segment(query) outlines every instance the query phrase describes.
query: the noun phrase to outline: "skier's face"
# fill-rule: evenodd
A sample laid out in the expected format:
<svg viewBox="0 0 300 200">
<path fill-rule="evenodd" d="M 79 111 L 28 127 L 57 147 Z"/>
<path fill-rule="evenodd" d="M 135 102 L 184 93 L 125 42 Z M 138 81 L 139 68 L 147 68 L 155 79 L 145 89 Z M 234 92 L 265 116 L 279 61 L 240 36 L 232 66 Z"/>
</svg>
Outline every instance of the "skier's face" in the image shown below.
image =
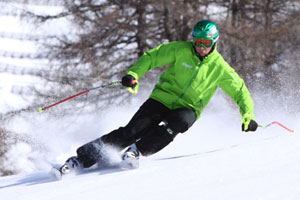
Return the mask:
<svg viewBox="0 0 300 200">
<path fill-rule="evenodd" d="M 208 55 L 211 50 L 212 48 L 213 47 L 209 48 L 205 48 L 202 46 L 198 47 L 196 47 L 196 51 L 203 57 L 207 55 L 207 53 Z"/>
</svg>

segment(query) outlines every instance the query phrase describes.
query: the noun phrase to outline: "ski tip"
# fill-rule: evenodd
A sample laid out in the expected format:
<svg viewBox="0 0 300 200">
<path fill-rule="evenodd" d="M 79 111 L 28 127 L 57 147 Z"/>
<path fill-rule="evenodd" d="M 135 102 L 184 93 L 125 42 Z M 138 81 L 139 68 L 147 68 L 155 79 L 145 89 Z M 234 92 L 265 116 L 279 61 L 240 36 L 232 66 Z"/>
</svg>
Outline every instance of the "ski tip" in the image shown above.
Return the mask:
<svg viewBox="0 0 300 200">
<path fill-rule="evenodd" d="M 43 109 L 40 107 L 38 111 L 41 113 L 43 112 Z"/>
<path fill-rule="evenodd" d="M 139 162 L 138 160 L 134 160 L 128 161 L 123 160 L 120 164 L 120 167 L 124 169 L 138 169 L 139 167 Z"/>
<path fill-rule="evenodd" d="M 51 169 L 51 173 L 53 177 L 57 180 L 61 180 L 62 178 L 62 174 L 59 169 L 58 169 L 54 167 Z"/>
</svg>

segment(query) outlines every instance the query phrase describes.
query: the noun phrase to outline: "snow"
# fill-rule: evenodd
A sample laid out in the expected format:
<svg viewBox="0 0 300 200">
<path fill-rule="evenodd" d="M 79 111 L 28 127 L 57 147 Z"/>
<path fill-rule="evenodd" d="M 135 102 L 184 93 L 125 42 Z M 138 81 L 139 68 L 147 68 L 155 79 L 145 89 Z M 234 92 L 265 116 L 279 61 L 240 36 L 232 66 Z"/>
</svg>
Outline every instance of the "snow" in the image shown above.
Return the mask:
<svg viewBox="0 0 300 200">
<path fill-rule="evenodd" d="M 229 147 L 218 151 L 204 152 L 190 156 L 168 159 L 169 157 L 142 159 L 140 169 L 129 171 L 122 171 L 114 170 L 110 172 L 95 171 L 82 175 L 66 177 L 60 182 L 47 182 L 46 172 L 42 173 L 25 174 L 1 178 L 0 183 L 1 188 L 0 193 L 4 199 L 20 199 L 24 200 L 41 199 L 82 199 L 86 198 L 125 199 L 299 199 L 300 195 L 299 179 L 300 175 L 298 171 L 299 167 L 299 160 L 297 154 L 299 147 L 296 140 L 300 137 L 286 135 L 267 140 L 263 140 L 255 143 L 243 145 L 235 147 Z M 171 155 L 181 155 L 180 152 L 176 153 L 175 152 Z"/>
<path fill-rule="evenodd" d="M 218 94 L 212 101 L 212 105 L 188 132 L 178 135 L 174 142 L 160 152 L 150 157 L 141 157 L 140 162 L 140 168 L 135 170 L 108 169 L 104 170 L 92 170 L 83 174 L 66 176 L 60 181 L 53 181 L 50 177 L 49 172 L 51 168 L 50 163 L 61 163 L 69 156 L 73 154 L 78 146 L 95 138 L 121 125 L 125 125 L 139 105 L 128 107 L 119 107 L 108 110 L 107 115 L 83 116 L 71 120 L 73 125 L 66 128 L 68 120 L 64 119 L 51 120 L 43 115 L 35 122 L 16 121 L 25 132 L 36 136 L 35 140 L 43 143 L 47 150 L 35 149 L 25 144 L 18 144 L 11 151 L 11 165 L 22 169 L 20 174 L 0 178 L 0 193 L 1 199 L 28 200 L 68 199 L 77 200 L 97 198 L 114 199 L 176 199 L 236 199 L 251 200 L 256 199 L 271 200 L 280 200 L 284 199 L 295 200 L 300 199 L 300 173 L 299 146 L 300 136 L 296 133 L 291 133 L 276 125 L 271 126 L 253 133 L 241 133 L 240 128 L 240 121 L 237 113 L 228 105 L 224 105 L 224 99 Z M 297 128 L 297 119 L 287 117 L 284 119 Z M 118 114 L 119 121 L 110 120 Z M 258 114 L 258 118 L 263 117 Z M 34 115 L 29 117 L 34 119 Z"/>
<path fill-rule="evenodd" d="M 12 176 L 0 177 L 0 199 L 5 200 L 50 200 L 70 199 L 74 200 L 93 199 L 120 200 L 118 199 L 143 200 L 177 199 L 232 200 L 296 200 L 300 199 L 300 163 L 299 154 L 300 150 L 298 130 L 300 119 L 285 112 L 273 102 L 262 99 L 255 99 L 256 120 L 263 125 L 276 120 L 296 130 L 295 134 L 291 133 L 276 125 L 271 126 L 265 129 L 259 128 L 255 133 L 243 133 L 240 129 L 241 122 L 237 107 L 233 107 L 217 92 L 202 116 L 188 132 L 178 135 L 174 142 L 158 153 L 149 157 L 141 157 L 140 162 L 140 168 L 135 170 L 108 169 L 104 170 L 92 170 L 86 173 L 78 175 L 68 175 L 60 181 L 54 181 L 49 174 L 52 163 L 63 163 L 69 156 L 74 155 L 77 147 L 110 131 L 126 124 L 147 96 L 138 96 L 137 100 L 131 106 L 127 105 L 109 109 L 104 112 L 85 115 L 79 110 L 72 116 L 52 116 L 51 111 L 42 113 L 21 114 L 6 125 L 9 129 L 19 133 L 20 140 L 26 140 L 15 145 L 7 152 L 5 164 L 8 169 L 15 170 L 20 173 Z M 10 93 L 13 86 L 32 84 L 36 81 L 24 76 L 15 76 L 4 73 L 0 73 L 0 94 L 2 98 L 0 108 L 4 112 L 10 109 L 24 106 L 24 101 L 18 96 Z M 0 32 L 17 33 L 30 33 L 31 28 L 20 29 L 19 21 L 15 17 L 9 16 L 0 16 Z M 0 42 L 7 47 L 0 50 L 18 51 L 19 41 L 12 39 L 5 39 L 0 38 Z M 25 59 L 21 61 L 16 59 L 10 60 L 1 56 L 0 62 L 17 65 L 22 61 L 22 65 L 37 67 L 39 63 L 34 63 Z M 51 34 L 60 34 L 68 29 L 68 26 L 53 28 L 53 24 L 46 24 Z M 29 42 L 22 41 L 23 48 L 28 52 L 34 51 L 35 47 Z M 112 152 L 113 159 L 118 160 L 116 153 Z M 49 13 L 61 11 L 49 9 Z M 36 30 L 38 35 L 43 31 Z M 32 7 L 35 12 L 37 7 Z"/>
</svg>

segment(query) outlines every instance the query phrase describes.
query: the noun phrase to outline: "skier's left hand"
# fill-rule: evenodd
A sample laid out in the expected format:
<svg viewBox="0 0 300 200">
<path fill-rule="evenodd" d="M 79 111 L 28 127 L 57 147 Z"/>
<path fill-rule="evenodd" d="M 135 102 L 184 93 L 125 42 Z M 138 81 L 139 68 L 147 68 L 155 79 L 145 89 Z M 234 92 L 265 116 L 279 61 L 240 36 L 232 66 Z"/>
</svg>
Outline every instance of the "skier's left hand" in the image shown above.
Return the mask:
<svg viewBox="0 0 300 200">
<path fill-rule="evenodd" d="M 256 131 L 258 127 L 258 125 L 256 121 L 254 120 L 254 116 L 248 113 L 247 113 L 243 115 L 242 124 L 242 131 L 248 132 L 249 131 Z"/>
</svg>

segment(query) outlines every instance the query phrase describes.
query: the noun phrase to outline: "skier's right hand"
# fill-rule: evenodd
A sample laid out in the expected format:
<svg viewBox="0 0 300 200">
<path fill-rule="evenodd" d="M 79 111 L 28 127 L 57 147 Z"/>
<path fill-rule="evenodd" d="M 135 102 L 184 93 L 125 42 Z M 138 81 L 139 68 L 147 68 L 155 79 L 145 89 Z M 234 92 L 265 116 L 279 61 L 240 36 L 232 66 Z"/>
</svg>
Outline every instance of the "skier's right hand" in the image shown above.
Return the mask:
<svg viewBox="0 0 300 200">
<path fill-rule="evenodd" d="M 138 92 L 139 84 L 137 80 L 131 75 L 128 74 L 122 77 L 122 81 L 121 82 L 123 86 L 127 87 L 127 88 L 129 91 L 130 92 L 134 94 L 136 94 Z"/>
<path fill-rule="evenodd" d="M 128 75 L 128 74 L 122 77 L 122 82 L 121 82 L 123 86 L 128 87 L 132 87 L 133 89 L 136 84 L 136 81 L 134 77 L 132 75 Z"/>
</svg>

